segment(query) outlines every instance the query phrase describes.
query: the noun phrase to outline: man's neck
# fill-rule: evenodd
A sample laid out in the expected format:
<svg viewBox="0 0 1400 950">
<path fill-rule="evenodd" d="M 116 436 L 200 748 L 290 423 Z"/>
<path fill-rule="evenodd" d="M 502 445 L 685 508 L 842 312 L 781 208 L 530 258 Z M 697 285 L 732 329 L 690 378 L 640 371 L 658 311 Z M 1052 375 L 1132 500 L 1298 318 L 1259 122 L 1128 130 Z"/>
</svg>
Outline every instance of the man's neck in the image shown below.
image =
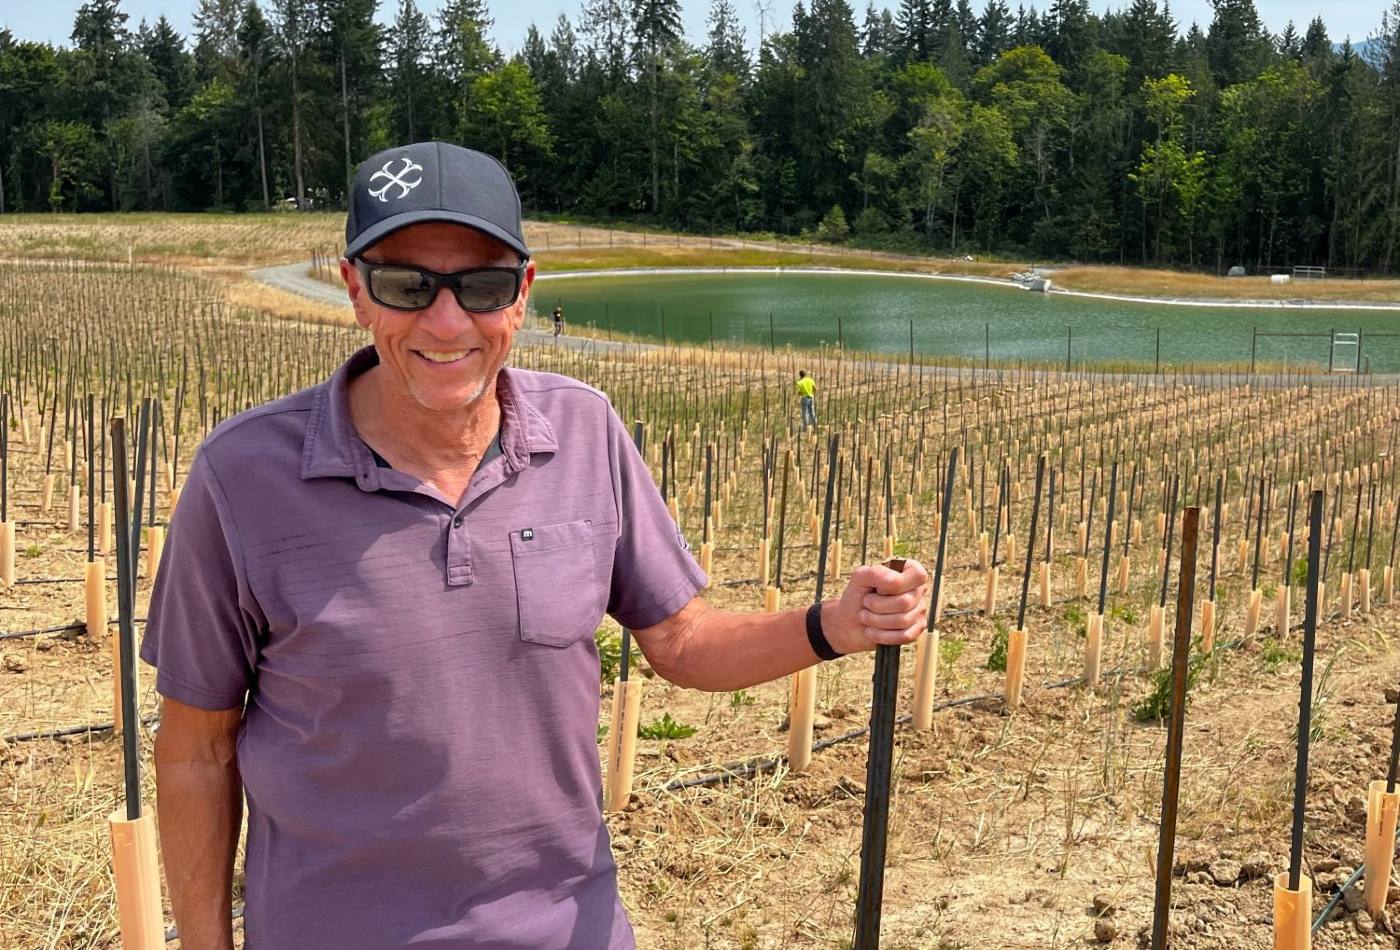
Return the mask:
<svg viewBox="0 0 1400 950">
<path fill-rule="evenodd" d="M 375 366 L 350 382 L 349 393 L 351 416 L 357 434 L 396 468 L 429 481 L 439 481 L 438 476 L 458 472 L 472 473 L 499 431 L 501 414 L 495 378 L 475 401 L 454 411 L 434 412 L 424 409 L 409 393 L 394 385 L 383 367 Z"/>
</svg>

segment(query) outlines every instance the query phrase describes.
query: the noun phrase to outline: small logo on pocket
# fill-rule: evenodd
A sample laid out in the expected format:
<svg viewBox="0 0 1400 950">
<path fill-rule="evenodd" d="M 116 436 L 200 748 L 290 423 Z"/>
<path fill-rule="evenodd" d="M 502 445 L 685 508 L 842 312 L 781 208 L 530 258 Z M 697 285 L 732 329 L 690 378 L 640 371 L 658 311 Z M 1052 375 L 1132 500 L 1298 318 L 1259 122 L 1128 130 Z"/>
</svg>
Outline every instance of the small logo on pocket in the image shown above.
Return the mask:
<svg viewBox="0 0 1400 950">
<path fill-rule="evenodd" d="M 522 529 L 520 533 L 522 540 L 527 541 L 534 539 L 534 531 L 531 527 L 526 529 Z"/>
</svg>

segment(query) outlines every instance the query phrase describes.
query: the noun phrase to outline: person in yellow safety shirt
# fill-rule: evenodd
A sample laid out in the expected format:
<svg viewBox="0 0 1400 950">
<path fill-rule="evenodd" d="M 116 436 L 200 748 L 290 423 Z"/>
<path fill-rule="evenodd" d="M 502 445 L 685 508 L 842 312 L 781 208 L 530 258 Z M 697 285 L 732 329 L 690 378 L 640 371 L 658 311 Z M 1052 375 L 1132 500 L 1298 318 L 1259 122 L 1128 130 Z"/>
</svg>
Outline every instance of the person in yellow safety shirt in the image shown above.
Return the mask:
<svg viewBox="0 0 1400 950">
<path fill-rule="evenodd" d="M 801 412 L 801 427 L 804 431 L 809 425 L 814 428 L 818 425 L 814 399 L 816 386 L 813 379 L 806 374 L 805 370 L 799 370 L 794 389 L 800 398 Z"/>
</svg>

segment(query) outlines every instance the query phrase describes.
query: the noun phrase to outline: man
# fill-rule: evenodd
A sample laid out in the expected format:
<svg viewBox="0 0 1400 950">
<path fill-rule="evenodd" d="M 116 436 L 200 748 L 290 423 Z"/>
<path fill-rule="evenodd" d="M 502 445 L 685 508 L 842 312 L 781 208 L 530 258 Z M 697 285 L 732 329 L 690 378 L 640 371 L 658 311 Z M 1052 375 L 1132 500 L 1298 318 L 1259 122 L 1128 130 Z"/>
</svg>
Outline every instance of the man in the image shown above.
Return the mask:
<svg viewBox="0 0 1400 950">
<path fill-rule="evenodd" d="M 230 949 L 232 874 L 244 795 L 249 804 L 244 927 L 252 950 L 384 950 L 388 948 L 633 948 L 602 813 L 598 752 L 599 662 L 592 634 L 606 610 L 628 627 L 654 670 L 679 685 L 730 691 L 781 677 L 826 656 L 913 641 L 924 627 L 926 574 L 921 566 L 858 568 L 841 596 L 811 611 L 749 616 L 711 609 L 697 594 L 705 585 L 624 426 L 601 393 L 565 377 L 505 368 L 513 336 L 523 323 L 535 269 L 522 233 L 517 193 L 505 169 L 489 156 L 443 143 L 423 143 L 379 153 L 361 167 L 353 187 L 341 270 L 357 320 L 373 337 L 326 382 L 223 422 L 203 444 L 189 473 L 152 600 L 142 657 L 157 667 L 163 714 L 155 748 L 162 848 L 174 915 L 186 950 Z"/>
<path fill-rule="evenodd" d="M 801 417 L 801 429 L 806 430 L 809 425 L 814 429 L 817 425 L 817 418 L 814 405 L 815 387 L 814 380 L 806 374 L 805 370 L 800 369 L 795 384 L 795 390 L 800 399 Z"/>
<path fill-rule="evenodd" d="M 562 307 L 556 306 L 553 311 L 553 323 L 554 337 L 557 338 L 562 334 L 564 321 Z"/>
</svg>

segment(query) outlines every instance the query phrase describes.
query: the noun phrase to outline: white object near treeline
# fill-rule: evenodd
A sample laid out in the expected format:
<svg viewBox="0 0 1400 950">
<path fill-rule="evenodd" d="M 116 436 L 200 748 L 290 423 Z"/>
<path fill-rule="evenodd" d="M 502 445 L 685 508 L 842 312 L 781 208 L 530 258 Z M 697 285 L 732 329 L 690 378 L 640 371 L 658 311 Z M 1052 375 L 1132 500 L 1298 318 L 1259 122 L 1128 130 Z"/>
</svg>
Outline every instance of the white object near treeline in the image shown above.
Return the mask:
<svg viewBox="0 0 1400 950">
<path fill-rule="evenodd" d="M 1033 278 L 1027 283 L 1028 290 L 1039 292 L 1047 292 L 1051 289 L 1052 280 L 1048 277 L 1038 276 Z"/>
<path fill-rule="evenodd" d="M 1271 284 L 1279 285 L 1290 282 L 1291 276 L 1287 274 L 1274 274 L 1270 276 Z"/>
<path fill-rule="evenodd" d="M 1240 265 L 1234 265 L 1229 268 L 1227 275 L 1229 277 L 1242 277 L 1246 275 L 1246 271 L 1244 267 Z"/>
</svg>

